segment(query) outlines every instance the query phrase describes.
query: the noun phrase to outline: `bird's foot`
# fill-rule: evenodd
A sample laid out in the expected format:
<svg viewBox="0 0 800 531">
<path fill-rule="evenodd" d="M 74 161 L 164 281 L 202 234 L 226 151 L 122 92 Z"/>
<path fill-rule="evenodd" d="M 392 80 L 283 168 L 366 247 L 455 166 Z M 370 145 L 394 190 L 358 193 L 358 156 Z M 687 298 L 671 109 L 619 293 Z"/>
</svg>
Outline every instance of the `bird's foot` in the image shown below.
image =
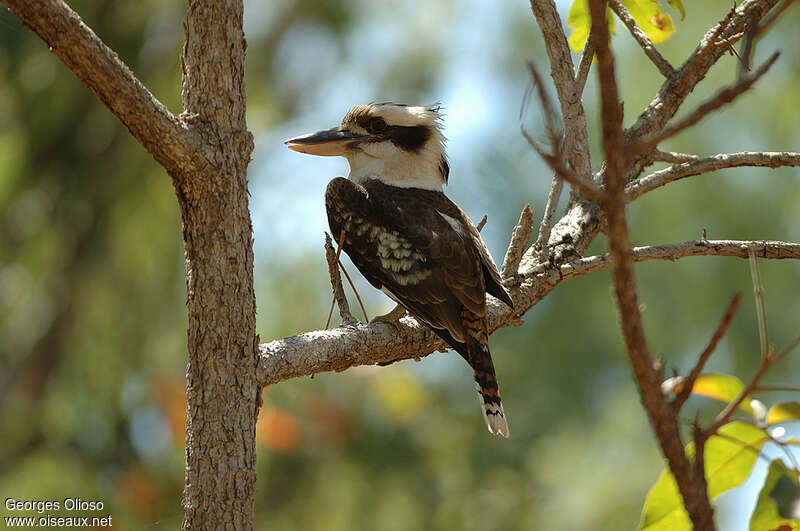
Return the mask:
<svg viewBox="0 0 800 531">
<path fill-rule="evenodd" d="M 406 313 L 406 309 L 398 303 L 394 309 L 386 314 L 377 316 L 372 319 L 369 323 L 383 323 L 391 326 L 396 329 L 400 327 L 399 321 Z"/>
</svg>

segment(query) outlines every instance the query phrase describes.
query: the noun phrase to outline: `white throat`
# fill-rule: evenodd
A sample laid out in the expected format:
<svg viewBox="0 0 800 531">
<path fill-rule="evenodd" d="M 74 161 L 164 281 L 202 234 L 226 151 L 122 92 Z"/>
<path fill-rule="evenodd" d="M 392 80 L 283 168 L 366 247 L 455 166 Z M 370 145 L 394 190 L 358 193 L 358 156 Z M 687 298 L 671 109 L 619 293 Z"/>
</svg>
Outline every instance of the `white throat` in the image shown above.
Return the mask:
<svg viewBox="0 0 800 531">
<path fill-rule="evenodd" d="M 360 183 L 368 179 L 376 179 L 393 186 L 408 188 L 419 188 L 441 192 L 444 182 L 439 169 L 442 158 L 440 144 L 437 139 L 433 141 L 429 140 L 423 148 L 413 153 L 402 150 L 390 141 L 362 144 L 361 149 L 351 151 L 346 156 L 350 165 L 350 173 L 348 178 L 356 183 Z"/>
</svg>

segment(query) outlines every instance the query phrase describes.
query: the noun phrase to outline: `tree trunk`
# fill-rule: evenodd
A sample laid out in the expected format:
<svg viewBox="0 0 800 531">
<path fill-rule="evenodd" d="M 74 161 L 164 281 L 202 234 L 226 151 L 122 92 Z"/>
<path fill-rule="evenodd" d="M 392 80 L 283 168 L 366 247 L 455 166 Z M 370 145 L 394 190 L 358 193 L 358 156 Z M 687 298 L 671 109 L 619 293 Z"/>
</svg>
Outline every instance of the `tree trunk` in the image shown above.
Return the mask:
<svg viewBox="0 0 800 531">
<path fill-rule="evenodd" d="M 206 164 L 197 164 L 194 175 L 173 176 L 182 214 L 187 276 L 189 329 L 188 336 L 186 472 L 184 496 L 184 529 L 205 528 L 250 529 L 253 525 L 256 456 L 255 427 L 259 405 L 260 386 L 256 379 L 257 339 L 255 332 L 255 297 L 253 287 L 252 227 L 249 213 L 246 171 L 254 143 L 245 123 L 244 57 L 246 45 L 242 29 L 242 0 L 192 0 L 188 2 L 183 60 L 183 117 L 204 139 Z"/>
</svg>

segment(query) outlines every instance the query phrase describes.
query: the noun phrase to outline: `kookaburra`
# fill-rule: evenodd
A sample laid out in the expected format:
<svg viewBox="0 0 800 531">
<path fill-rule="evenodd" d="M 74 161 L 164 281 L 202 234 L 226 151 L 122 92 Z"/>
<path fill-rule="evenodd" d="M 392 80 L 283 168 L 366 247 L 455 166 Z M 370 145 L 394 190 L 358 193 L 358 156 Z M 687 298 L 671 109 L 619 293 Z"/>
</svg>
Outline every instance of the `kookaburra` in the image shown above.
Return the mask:
<svg viewBox="0 0 800 531">
<path fill-rule="evenodd" d="M 398 320 L 406 311 L 429 326 L 467 361 L 473 370 L 484 418 L 490 432 L 508 437 L 509 433 L 488 344 L 486 292 L 513 307 L 512 300 L 503 286 L 499 272 L 478 231 L 470 218 L 441 191 L 449 174 L 438 106 L 412 106 L 388 103 L 358 105 L 347 113 L 339 127 L 287 140 L 286 145 L 292 150 L 313 155 L 346 157 L 350 166 L 349 178 L 336 177 L 328 184 L 325 197 L 329 224 L 334 237 L 368 281 L 398 303 L 398 307 L 379 320 Z M 344 241 L 338 241 L 344 230 Z"/>
</svg>

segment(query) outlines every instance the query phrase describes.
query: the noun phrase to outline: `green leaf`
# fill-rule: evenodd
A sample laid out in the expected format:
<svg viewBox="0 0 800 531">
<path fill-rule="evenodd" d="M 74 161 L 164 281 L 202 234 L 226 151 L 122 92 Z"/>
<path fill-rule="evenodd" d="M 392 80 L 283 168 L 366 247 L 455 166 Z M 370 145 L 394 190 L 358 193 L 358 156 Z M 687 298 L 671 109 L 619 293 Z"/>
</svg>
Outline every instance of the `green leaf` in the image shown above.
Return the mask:
<svg viewBox="0 0 800 531">
<path fill-rule="evenodd" d="M 800 402 L 794 401 L 791 402 L 779 403 L 770 408 L 767 414 L 766 421 L 767 425 L 771 425 L 783 422 L 800 420 Z"/>
<path fill-rule="evenodd" d="M 750 520 L 750 531 L 756 531 L 778 529 L 782 531 L 800 530 L 800 516 L 797 512 L 800 505 L 800 489 L 797 482 L 797 472 L 787 468 L 780 458 L 771 462 L 765 482 L 761 490 L 757 503 Z"/>
<path fill-rule="evenodd" d="M 764 431 L 750 424 L 738 420 L 721 427 L 717 435 L 710 437 L 705 446 L 705 470 L 709 497 L 713 499 L 725 492 L 742 484 L 748 477 L 764 443 L 768 438 Z M 690 530 L 691 525 L 672 473 L 666 468 L 648 494 L 644 506 L 640 527 L 649 531 L 668 531 Z M 685 449 L 690 458 L 694 456 L 694 445 L 690 443 Z"/>
<path fill-rule="evenodd" d="M 735 421 L 726 425 L 719 430 L 719 436 L 712 436 L 706 444 L 705 455 L 705 467 L 708 484 L 709 498 L 714 499 L 723 493 L 743 483 L 749 476 L 752 469 L 764 444 L 770 438 L 763 429 L 741 421 Z"/>
<path fill-rule="evenodd" d="M 588 0 L 573 0 L 568 12 L 567 19 L 567 26 L 571 31 L 568 41 L 571 49 L 575 52 L 581 52 L 585 47 L 591 27 L 591 16 L 588 5 Z M 608 7 L 606 16 L 609 26 L 609 30 L 612 34 L 616 33 L 615 21 L 609 8 Z"/>
<path fill-rule="evenodd" d="M 704 374 L 697 378 L 692 389 L 693 394 L 705 396 L 727 403 L 729 403 L 736 399 L 741 392 L 744 391 L 745 387 L 741 380 L 734 376 L 722 374 Z M 753 410 L 750 404 L 750 398 L 746 397 L 738 407 L 750 415 L 753 416 Z"/>
<path fill-rule="evenodd" d="M 668 39 L 675 31 L 674 24 L 671 17 L 667 14 L 662 12 L 660 4 L 656 1 L 652 0 L 622 0 L 622 2 L 627 8 L 640 28 L 646 33 L 653 43 L 659 43 Z"/>
<path fill-rule="evenodd" d="M 677 10 L 680 12 L 682 21 L 685 17 L 685 10 L 681 0 L 667 0 L 669 4 L 672 8 Z"/>
</svg>

